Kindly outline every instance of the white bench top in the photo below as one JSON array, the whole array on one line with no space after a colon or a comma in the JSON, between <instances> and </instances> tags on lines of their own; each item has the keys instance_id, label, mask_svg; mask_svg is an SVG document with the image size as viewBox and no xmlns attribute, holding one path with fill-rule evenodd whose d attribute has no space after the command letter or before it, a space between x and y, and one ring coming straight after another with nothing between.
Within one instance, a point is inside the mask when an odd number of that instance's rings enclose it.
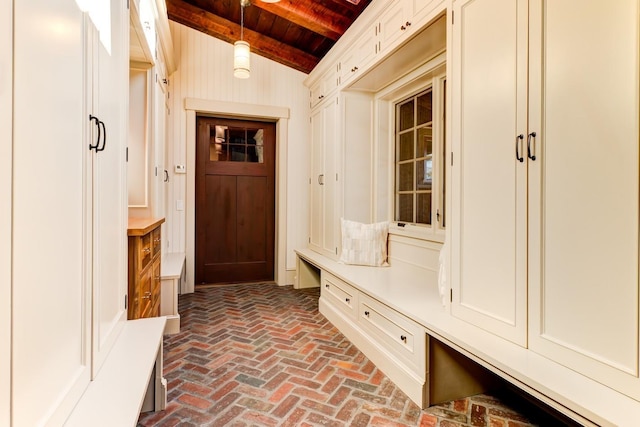
<instances>
[{"instance_id":1,"label":"white bench top","mask_svg":"<svg viewBox=\"0 0 640 427\"><path fill-rule=\"evenodd\" d=\"M180 278L184 266L185 260L185 252L180 252L178 253L171 253L163 254L161 265L161 279L173 279Z\"/></svg>"},{"instance_id":2,"label":"white bench top","mask_svg":"<svg viewBox=\"0 0 640 427\"><path fill-rule=\"evenodd\" d=\"M161 342L166 321L165 317L151 318L127 321L97 376L89 385L66 422L64 427L115 427L136 426L145 395L156 360L157 353Z\"/></svg>"},{"instance_id":3,"label":"white bench top","mask_svg":"<svg viewBox=\"0 0 640 427\"><path fill-rule=\"evenodd\" d=\"M414 265L395 263L389 267L373 267L346 265L339 263L309 249L302 249L295 252L303 259L332 274L389 306L422 325L426 332L481 364L500 376L553 407L560 409L564 406L596 423L604 425L640 426L640 402L573 371L553 361L452 316L448 307L443 307L436 283L429 283L425 278L424 270Z\"/></svg>"}]
</instances>

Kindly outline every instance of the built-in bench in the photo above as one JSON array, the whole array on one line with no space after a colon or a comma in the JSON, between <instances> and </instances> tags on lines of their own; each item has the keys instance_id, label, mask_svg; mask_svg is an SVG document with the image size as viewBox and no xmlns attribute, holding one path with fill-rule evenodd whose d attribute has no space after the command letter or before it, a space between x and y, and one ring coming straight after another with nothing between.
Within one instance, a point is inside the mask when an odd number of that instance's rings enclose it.
<instances>
[{"instance_id":1,"label":"built-in bench","mask_svg":"<svg viewBox=\"0 0 640 427\"><path fill-rule=\"evenodd\" d=\"M473 368L468 368L449 349L464 356L563 414L584 425L604 425L637 426L640 421L640 402L575 372L555 362L452 316L438 292L436 276L413 264L395 262L389 267L371 267L344 265L308 249L297 250L297 266L296 287L321 286L320 311L413 400L424 408L450 392L454 394L485 386L484 378L479 378L478 384L468 387L466 382L475 375ZM460 381L462 386L452 392L442 382ZM444 393L434 399L433 390L440 390ZM439 357L440 361L433 367L433 359ZM443 358L436 355L443 352L449 354ZM419 385L424 381L422 391Z\"/></svg>"},{"instance_id":2,"label":"built-in bench","mask_svg":"<svg viewBox=\"0 0 640 427\"><path fill-rule=\"evenodd\" d=\"M165 334L174 334L180 332L180 316L178 310L178 296L181 292L181 287L184 282L185 270L185 252L178 253L168 253L163 256L161 264L161 277L160 316L166 316L167 320L165 330Z\"/></svg>"},{"instance_id":3,"label":"built-in bench","mask_svg":"<svg viewBox=\"0 0 640 427\"><path fill-rule=\"evenodd\" d=\"M112 349L96 377L92 380L66 422L64 427L115 427L136 426L141 411L160 410L165 409L167 392L166 381L162 376L163 360L163 334L166 322L164 317L151 318L126 321Z\"/></svg>"}]
</instances>

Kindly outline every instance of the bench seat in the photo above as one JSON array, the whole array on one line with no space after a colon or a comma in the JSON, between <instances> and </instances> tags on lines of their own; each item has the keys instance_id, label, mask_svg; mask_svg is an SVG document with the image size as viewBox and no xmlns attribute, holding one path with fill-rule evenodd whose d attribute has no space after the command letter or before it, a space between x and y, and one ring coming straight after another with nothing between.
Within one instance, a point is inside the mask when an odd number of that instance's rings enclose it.
<instances>
[{"instance_id":1,"label":"bench seat","mask_svg":"<svg viewBox=\"0 0 640 427\"><path fill-rule=\"evenodd\" d=\"M90 383L66 422L64 427L119 427L136 426L141 410L163 410L166 405L166 382L162 377L162 342L166 319L162 317L151 318L126 321L124 327L95 379Z\"/></svg>"},{"instance_id":2,"label":"bench seat","mask_svg":"<svg viewBox=\"0 0 640 427\"><path fill-rule=\"evenodd\" d=\"M414 265L397 263L389 267L372 267L344 265L308 249L296 250L300 263L308 263L342 280L361 292L377 300L423 327L427 335L438 340L553 408L584 425L604 425L637 426L640 421L640 402L601 384L553 361L481 329L451 315L448 307L444 306L437 288L437 277Z\"/></svg>"}]
</instances>

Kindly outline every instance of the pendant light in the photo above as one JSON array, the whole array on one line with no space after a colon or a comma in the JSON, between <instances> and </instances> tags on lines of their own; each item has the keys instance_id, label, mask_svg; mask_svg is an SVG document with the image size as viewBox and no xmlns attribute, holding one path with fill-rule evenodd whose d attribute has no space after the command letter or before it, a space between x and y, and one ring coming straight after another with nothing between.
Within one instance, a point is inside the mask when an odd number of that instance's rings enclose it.
<instances>
[{"instance_id":1,"label":"pendant light","mask_svg":"<svg viewBox=\"0 0 640 427\"><path fill-rule=\"evenodd\" d=\"M245 79L250 77L250 48L249 43L243 40L243 32L244 8L250 4L248 0L240 0L241 10L241 35L240 40L234 43L234 77Z\"/></svg>"}]
</instances>

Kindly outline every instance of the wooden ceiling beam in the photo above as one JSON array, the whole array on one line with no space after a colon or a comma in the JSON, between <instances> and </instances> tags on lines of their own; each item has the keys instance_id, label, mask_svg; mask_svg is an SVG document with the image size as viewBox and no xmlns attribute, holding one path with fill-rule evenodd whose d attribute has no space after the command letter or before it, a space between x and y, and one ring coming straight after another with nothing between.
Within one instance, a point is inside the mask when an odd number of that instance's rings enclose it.
<instances>
[{"instance_id":1,"label":"wooden ceiling beam","mask_svg":"<svg viewBox=\"0 0 640 427\"><path fill-rule=\"evenodd\" d=\"M240 39L240 25L180 0L167 0L166 4L169 19L195 29L209 35L227 42L232 43ZM295 48L246 28L244 28L244 40L248 42L253 53L257 54L308 74L321 59Z\"/></svg>"},{"instance_id":2,"label":"wooden ceiling beam","mask_svg":"<svg viewBox=\"0 0 640 427\"><path fill-rule=\"evenodd\" d=\"M349 19L317 2L313 1L308 2L288 1L281 1L277 3L268 3L257 0L254 0L251 5L271 13L330 39L336 42L350 25Z\"/></svg>"}]
</instances>

